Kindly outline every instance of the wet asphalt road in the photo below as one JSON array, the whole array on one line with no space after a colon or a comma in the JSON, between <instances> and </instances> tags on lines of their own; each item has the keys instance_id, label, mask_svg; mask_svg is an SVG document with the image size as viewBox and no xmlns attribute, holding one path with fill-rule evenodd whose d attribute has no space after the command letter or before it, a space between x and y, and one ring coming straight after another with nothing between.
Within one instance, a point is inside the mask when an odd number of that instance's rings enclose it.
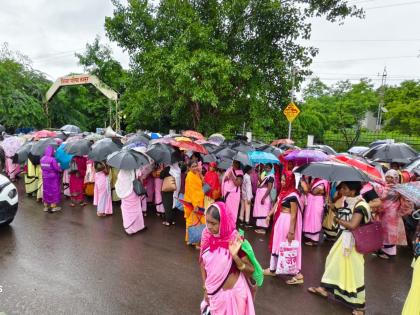
<instances>
[{"instance_id":1,"label":"wet asphalt road","mask_svg":"<svg viewBox=\"0 0 420 315\"><path fill-rule=\"evenodd\" d=\"M145 220L148 230L129 237L123 230L120 209L115 203L113 217L98 218L93 205L82 208L70 208L65 200L62 212L52 214L42 212L42 205L27 197L20 190L20 203L17 215L11 227L0 227L0 312L8 314L199 314L199 306L202 296L201 281L198 265L198 251L188 247L183 243L184 233L181 214L176 227L165 228L151 210ZM316 248L304 247L303 270L305 281L304 286L288 287L281 278L266 278L264 285L257 293L256 314L309 314L313 315L336 314L351 314L351 310L336 302L328 302L306 292L307 287L319 283L330 244L326 243ZM410 258L408 250L400 249L399 256L393 261L383 261L371 256L366 257L367 314L400 314L411 280ZM251 229L245 234L252 244L261 263L265 268L269 261L267 249L268 237L255 234Z\"/></svg>"}]
</instances>

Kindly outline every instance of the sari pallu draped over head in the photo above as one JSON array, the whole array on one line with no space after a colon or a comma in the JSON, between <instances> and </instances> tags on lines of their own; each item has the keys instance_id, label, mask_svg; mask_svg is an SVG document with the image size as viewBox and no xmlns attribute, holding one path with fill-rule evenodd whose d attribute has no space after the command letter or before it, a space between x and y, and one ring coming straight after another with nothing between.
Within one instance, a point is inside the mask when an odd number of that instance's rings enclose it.
<instances>
[{"instance_id":1,"label":"sari pallu draped over head","mask_svg":"<svg viewBox=\"0 0 420 315\"><path fill-rule=\"evenodd\" d=\"M227 277L233 261L232 257L229 251L229 243L237 237L238 232L230 215L229 215L223 202L217 202L212 205L219 210L220 218L219 231L219 235L214 235L209 231L207 227L203 230L201 242L200 257L200 261L204 266L206 270L207 276L205 285L208 293L210 295L222 286Z\"/></svg>"}]
</instances>

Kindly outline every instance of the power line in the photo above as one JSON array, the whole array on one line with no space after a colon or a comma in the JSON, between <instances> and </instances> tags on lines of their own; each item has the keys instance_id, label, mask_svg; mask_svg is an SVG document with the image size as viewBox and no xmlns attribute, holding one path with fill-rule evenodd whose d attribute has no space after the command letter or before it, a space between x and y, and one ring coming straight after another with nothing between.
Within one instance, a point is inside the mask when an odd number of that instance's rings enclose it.
<instances>
[{"instance_id":1,"label":"power line","mask_svg":"<svg viewBox=\"0 0 420 315\"><path fill-rule=\"evenodd\" d=\"M324 42L420 42L420 38L418 39L311 39L307 41Z\"/></svg>"},{"instance_id":2,"label":"power line","mask_svg":"<svg viewBox=\"0 0 420 315\"><path fill-rule=\"evenodd\" d=\"M420 4L420 1L411 1L413 2L408 2L396 4L385 5L381 6L371 7L364 8L364 10L380 9L384 8L393 7L405 6L407 5Z\"/></svg>"},{"instance_id":3,"label":"power line","mask_svg":"<svg viewBox=\"0 0 420 315\"><path fill-rule=\"evenodd\" d=\"M379 57L374 57L364 58L348 59L328 60L322 60L314 61L313 64L320 63L340 62L359 61L366 61L379 60L398 59L418 58L418 56L410 55L412 56L406 55L408 56L399 56Z\"/></svg>"}]
</instances>

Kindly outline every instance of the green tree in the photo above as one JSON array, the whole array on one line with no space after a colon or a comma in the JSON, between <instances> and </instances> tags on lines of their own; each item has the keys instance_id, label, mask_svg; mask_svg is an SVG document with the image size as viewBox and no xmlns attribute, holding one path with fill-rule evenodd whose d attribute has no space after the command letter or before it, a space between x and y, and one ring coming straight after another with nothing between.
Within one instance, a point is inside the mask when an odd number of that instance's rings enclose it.
<instances>
[{"instance_id":1,"label":"green tree","mask_svg":"<svg viewBox=\"0 0 420 315\"><path fill-rule=\"evenodd\" d=\"M162 0L156 5L146 0L128 0L126 4L113 0L115 8L113 16L106 18L105 25L108 37L128 51L131 57L131 74L126 92L122 99L129 128L193 128L207 132L219 131L232 132L240 130L244 122L257 134L269 131L278 135L288 129L280 110L288 101L291 84L291 67L296 66L300 69L296 76L296 83L301 82L307 73L313 57L317 54L317 48L300 45L298 39L309 39L311 32L310 17L321 16L332 22L351 16L362 16L363 12L345 1L335 0L292 1L252 0L232 0L220 1L210 0L180 1Z\"/></svg>"}]
</instances>

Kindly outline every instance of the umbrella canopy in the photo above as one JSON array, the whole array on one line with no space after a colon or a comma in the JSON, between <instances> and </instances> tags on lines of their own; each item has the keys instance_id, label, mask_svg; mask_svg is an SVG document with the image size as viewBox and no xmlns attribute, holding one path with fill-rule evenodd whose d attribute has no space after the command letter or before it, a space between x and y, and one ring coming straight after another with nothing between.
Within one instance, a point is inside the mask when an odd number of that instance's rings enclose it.
<instances>
[{"instance_id":1,"label":"umbrella canopy","mask_svg":"<svg viewBox=\"0 0 420 315\"><path fill-rule=\"evenodd\" d=\"M293 145L295 142L293 140L289 139L277 139L279 140L274 140L271 144L271 145L276 146L283 144L289 144Z\"/></svg>"},{"instance_id":2,"label":"umbrella canopy","mask_svg":"<svg viewBox=\"0 0 420 315\"><path fill-rule=\"evenodd\" d=\"M415 181L417 182L411 182L403 184L398 184L393 187L393 189L402 195L407 199L411 201L416 205L420 205L420 181Z\"/></svg>"},{"instance_id":3,"label":"umbrella canopy","mask_svg":"<svg viewBox=\"0 0 420 315\"><path fill-rule=\"evenodd\" d=\"M219 158L223 158L232 159L234 155L238 152L228 147L220 147L220 148L212 152Z\"/></svg>"},{"instance_id":4,"label":"umbrella canopy","mask_svg":"<svg viewBox=\"0 0 420 315\"><path fill-rule=\"evenodd\" d=\"M368 176L357 168L341 163L328 161L329 162L314 162L298 167L295 172L315 178L322 178L332 182L343 181L352 181L369 182L370 180Z\"/></svg>"},{"instance_id":5,"label":"umbrella canopy","mask_svg":"<svg viewBox=\"0 0 420 315\"><path fill-rule=\"evenodd\" d=\"M18 164L22 164L26 162L28 158L28 154L30 153L33 143L34 142L27 142L21 147L17 150L13 157L13 163Z\"/></svg>"},{"instance_id":6,"label":"umbrella canopy","mask_svg":"<svg viewBox=\"0 0 420 315\"><path fill-rule=\"evenodd\" d=\"M233 158L233 160L239 161L243 166L251 166L253 165L247 153L239 152L237 152Z\"/></svg>"},{"instance_id":7,"label":"umbrella canopy","mask_svg":"<svg viewBox=\"0 0 420 315\"><path fill-rule=\"evenodd\" d=\"M204 146L194 142L190 141L177 141L173 140L172 142L171 140L171 145L185 150L196 152L204 154L208 154L208 152L206 148Z\"/></svg>"},{"instance_id":8,"label":"umbrella canopy","mask_svg":"<svg viewBox=\"0 0 420 315\"><path fill-rule=\"evenodd\" d=\"M67 153L64 149L67 144L68 143L62 143L57 149L55 155L56 160L60 163L60 166L63 170L68 169L70 168L70 164L73 157L73 155Z\"/></svg>"},{"instance_id":9,"label":"umbrella canopy","mask_svg":"<svg viewBox=\"0 0 420 315\"><path fill-rule=\"evenodd\" d=\"M40 130L42 131L38 131L33 134L33 137L36 139L48 138L52 138L56 137L57 133L53 131L45 130Z\"/></svg>"},{"instance_id":10,"label":"umbrella canopy","mask_svg":"<svg viewBox=\"0 0 420 315\"><path fill-rule=\"evenodd\" d=\"M151 145L149 149L146 152L148 156L149 156L157 163L173 164L174 163L182 160L182 156L181 153L169 145L164 144L160 143L156 143L156 144Z\"/></svg>"},{"instance_id":11,"label":"umbrella canopy","mask_svg":"<svg viewBox=\"0 0 420 315\"><path fill-rule=\"evenodd\" d=\"M150 138L150 139L154 140L152 139L157 139L162 138L162 135L158 133L156 133L152 132L148 134Z\"/></svg>"},{"instance_id":12,"label":"umbrella canopy","mask_svg":"<svg viewBox=\"0 0 420 315\"><path fill-rule=\"evenodd\" d=\"M301 165L306 164L312 162L316 162L325 161L329 159L327 154L321 151L317 150L310 150L304 149L306 150L295 150L287 154L288 155L284 158L288 161L294 161L296 165Z\"/></svg>"},{"instance_id":13,"label":"umbrella canopy","mask_svg":"<svg viewBox=\"0 0 420 315\"><path fill-rule=\"evenodd\" d=\"M51 146L55 148L55 150L58 146L58 144L56 140L52 138L45 138L47 139L42 139L38 141L33 143L30 153L31 155L39 157L43 156L45 151L48 146Z\"/></svg>"},{"instance_id":14,"label":"umbrella canopy","mask_svg":"<svg viewBox=\"0 0 420 315\"><path fill-rule=\"evenodd\" d=\"M368 159L379 162L385 162L389 163L394 162L405 164L409 163L412 160L416 158L418 154L417 151L412 148L408 145L404 143L387 143L385 144L381 144L374 147L364 153L363 156Z\"/></svg>"},{"instance_id":15,"label":"umbrella canopy","mask_svg":"<svg viewBox=\"0 0 420 315\"><path fill-rule=\"evenodd\" d=\"M25 140L22 138L16 136L12 136L4 139L2 145L4 152L7 157L13 157L19 148L24 144Z\"/></svg>"},{"instance_id":16,"label":"umbrella canopy","mask_svg":"<svg viewBox=\"0 0 420 315\"><path fill-rule=\"evenodd\" d=\"M70 154L77 156L84 156L88 154L90 150L90 142L85 139L81 139L77 141L67 142L67 144L64 148L65 151Z\"/></svg>"},{"instance_id":17,"label":"umbrella canopy","mask_svg":"<svg viewBox=\"0 0 420 315\"><path fill-rule=\"evenodd\" d=\"M184 137L188 137L193 138L197 140L202 140L206 138L200 133L196 131L191 130L187 130L187 131L182 132L182 134Z\"/></svg>"},{"instance_id":18,"label":"umbrella canopy","mask_svg":"<svg viewBox=\"0 0 420 315\"><path fill-rule=\"evenodd\" d=\"M103 135L100 135L96 133L92 133L88 135L84 138L87 140L93 142L95 142L105 138Z\"/></svg>"},{"instance_id":19,"label":"umbrella canopy","mask_svg":"<svg viewBox=\"0 0 420 315\"><path fill-rule=\"evenodd\" d=\"M369 148L372 148L376 146L381 144L385 144L389 142L388 140L377 140L369 144Z\"/></svg>"},{"instance_id":20,"label":"umbrella canopy","mask_svg":"<svg viewBox=\"0 0 420 315\"><path fill-rule=\"evenodd\" d=\"M110 154L107 159L107 164L114 168L126 170L134 170L139 168L142 166L150 164L149 159L146 155L136 151L123 149Z\"/></svg>"},{"instance_id":21,"label":"umbrella canopy","mask_svg":"<svg viewBox=\"0 0 420 315\"><path fill-rule=\"evenodd\" d=\"M222 170L227 170L230 166L231 168L232 164L233 160L226 158L222 158L217 164L217 168L221 169Z\"/></svg>"},{"instance_id":22,"label":"umbrella canopy","mask_svg":"<svg viewBox=\"0 0 420 315\"><path fill-rule=\"evenodd\" d=\"M373 166L357 159L351 158L347 156L343 155L338 155L333 158L333 159L338 160L336 161L342 162L348 165L355 167L360 170L364 172L368 175L374 179L381 180L383 179L383 175L382 172Z\"/></svg>"},{"instance_id":23,"label":"umbrella canopy","mask_svg":"<svg viewBox=\"0 0 420 315\"><path fill-rule=\"evenodd\" d=\"M209 153L213 153L215 151L219 148L219 146L212 143L200 143L202 146L206 148ZM199 141L196 142L199 143Z\"/></svg>"},{"instance_id":24,"label":"umbrella canopy","mask_svg":"<svg viewBox=\"0 0 420 315\"><path fill-rule=\"evenodd\" d=\"M77 126L69 124L68 125L64 125L64 126L60 128L60 130L66 133L73 133L78 134L76 133L81 133L81 129Z\"/></svg>"},{"instance_id":25,"label":"umbrella canopy","mask_svg":"<svg viewBox=\"0 0 420 315\"><path fill-rule=\"evenodd\" d=\"M147 146L149 144L150 140L150 139L147 135L143 134L137 134L129 138L129 140L124 144L128 145L126 144L138 143L138 142L142 143Z\"/></svg>"},{"instance_id":26,"label":"umbrella canopy","mask_svg":"<svg viewBox=\"0 0 420 315\"><path fill-rule=\"evenodd\" d=\"M114 152L118 151L122 148L111 140L113 139L106 138L101 140L100 140L93 144L88 155L89 159L93 160L98 162L106 160L108 156L109 155Z\"/></svg>"},{"instance_id":27,"label":"umbrella canopy","mask_svg":"<svg viewBox=\"0 0 420 315\"><path fill-rule=\"evenodd\" d=\"M269 163L274 164L279 164L280 162L279 160L274 154L261 151L254 151L248 153L249 158L253 165L258 164L265 164Z\"/></svg>"},{"instance_id":28,"label":"umbrella canopy","mask_svg":"<svg viewBox=\"0 0 420 315\"><path fill-rule=\"evenodd\" d=\"M361 155L367 151L368 149L369 151L369 147L361 146L355 146L351 148L347 151L347 152L354 155Z\"/></svg>"},{"instance_id":29,"label":"umbrella canopy","mask_svg":"<svg viewBox=\"0 0 420 315\"><path fill-rule=\"evenodd\" d=\"M236 151L246 153L251 151L255 151L255 148L250 144L246 142L240 141L238 141L230 146L231 148L232 149Z\"/></svg>"},{"instance_id":30,"label":"umbrella canopy","mask_svg":"<svg viewBox=\"0 0 420 315\"><path fill-rule=\"evenodd\" d=\"M260 151L271 153L275 155L276 156L278 156L284 153L284 151L274 146L270 145L264 145L260 147L255 150Z\"/></svg>"},{"instance_id":31,"label":"umbrella canopy","mask_svg":"<svg viewBox=\"0 0 420 315\"><path fill-rule=\"evenodd\" d=\"M206 155L202 155L203 162L206 163L216 162L218 161L217 157L213 154L210 154Z\"/></svg>"},{"instance_id":32,"label":"umbrella canopy","mask_svg":"<svg viewBox=\"0 0 420 315\"><path fill-rule=\"evenodd\" d=\"M334 150L334 149L327 145L311 145L313 146L308 146L307 149L312 150L318 150L323 152L328 155L334 155L338 153Z\"/></svg>"},{"instance_id":33,"label":"umbrella canopy","mask_svg":"<svg viewBox=\"0 0 420 315\"><path fill-rule=\"evenodd\" d=\"M211 135L208 138L209 141L215 142L220 144L224 142L225 141L225 137L221 134L219 133L215 133Z\"/></svg>"}]
</instances>

